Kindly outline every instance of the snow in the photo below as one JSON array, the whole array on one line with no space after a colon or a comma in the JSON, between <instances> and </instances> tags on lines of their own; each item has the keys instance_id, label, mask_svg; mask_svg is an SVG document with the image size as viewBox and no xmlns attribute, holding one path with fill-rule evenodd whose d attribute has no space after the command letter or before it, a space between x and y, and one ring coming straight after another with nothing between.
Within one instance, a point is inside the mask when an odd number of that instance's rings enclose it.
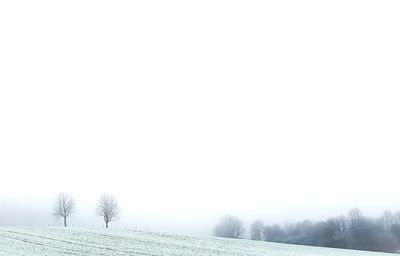
<instances>
[{"instance_id":1,"label":"snow","mask_svg":"<svg viewBox=\"0 0 400 256\"><path fill-rule=\"evenodd\" d=\"M194 256L236 256L240 255L255 256L311 256L316 255L333 256L368 256L391 255L384 253L363 252L359 251L301 246L262 242L246 240L239 240L200 236L187 236L168 234L126 230L112 230L84 228L42 227L0 227L0 256L29 255L29 256L42 255L50 256L59 255L105 255L110 256L117 255L168 256L177 255Z\"/></svg>"}]
</instances>

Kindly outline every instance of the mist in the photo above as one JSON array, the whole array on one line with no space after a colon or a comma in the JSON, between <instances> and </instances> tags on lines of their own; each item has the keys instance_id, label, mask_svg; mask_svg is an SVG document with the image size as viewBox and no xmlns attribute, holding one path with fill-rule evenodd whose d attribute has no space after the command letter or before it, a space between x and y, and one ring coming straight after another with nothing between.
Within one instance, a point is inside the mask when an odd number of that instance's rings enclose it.
<instances>
[{"instance_id":1,"label":"mist","mask_svg":"<svg viewBox=\"0 0 400 256\"><path fill-rule=\"evenodd\" d=\"M400 93L398 76L400 53L398 2L388 1L397 9L375 1L295 2L275 2L205 1L194 3L179 1L153 3L122 1L114 5L101 1L74 1L70 6L41 0L41 3L25 2L24 9L12 2L0 4L0 25L2 37L10 39L0 41L0 174L0 225L61 225L61 221L51 216L56 194L63 191L74 195L77 211L69 220L73 226L103 226L101 218L95 216L95 206L102 193L114 194L120 205L121 217L112 227L179 233L210 234L220 217L233 213L248 224L260 217L266 223L283 223L308 219L316 221L346 213L356 206L369 216L379 217L385 209L399 210L398 183L400 144Z\"/></svg>"}]
</instances>

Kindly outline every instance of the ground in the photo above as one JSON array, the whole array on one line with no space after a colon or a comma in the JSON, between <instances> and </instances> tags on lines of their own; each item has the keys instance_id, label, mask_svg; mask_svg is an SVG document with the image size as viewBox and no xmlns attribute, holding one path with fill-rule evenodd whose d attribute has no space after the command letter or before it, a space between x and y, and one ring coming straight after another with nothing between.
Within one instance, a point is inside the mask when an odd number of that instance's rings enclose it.
<instances>
[{"instance_id":1,"label":"ground","mask_svg":"<svg viewBox=\"0 0 400 256\"><path fill-rule=\"evenodd\" d=\"M227 239L202 236L186 236L169 234L124 230L112 230L84 228L40 227L0 227L0 256L6 256L25 255L29 256L42 255L50 256L61 255L93 255L120 256L131 255L154 256L195 256L237 256L241 255L252 256L312 256L316 255L327 256L382 256L390 254L313 247L290 245L244 240Z\"/></svg>"}]
</instances>

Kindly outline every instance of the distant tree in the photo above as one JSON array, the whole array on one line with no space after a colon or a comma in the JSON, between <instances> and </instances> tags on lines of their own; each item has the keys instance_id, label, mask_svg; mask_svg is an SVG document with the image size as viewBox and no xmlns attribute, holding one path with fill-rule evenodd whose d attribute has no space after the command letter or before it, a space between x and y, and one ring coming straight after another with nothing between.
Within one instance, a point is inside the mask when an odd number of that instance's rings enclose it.
<instances>
[{"instance_id":1,"label":"distant tree","mask_svg":"<svg viewBox=\"0 0 400 256\"><path fill-rule=\"evenodd\" d=\"M350 248L350 240L349 236L347 232L346 221L344 216L342 216L335 218L331 218L326 221L326 227L327 229L325 235L325 242L327 242L321 246L325 246L337 248Z\"/></svg>"},{"instance_id":2,"label":"distant tree","mask_svg":"<svg viewBox=\"0 0 400 256\"><path fill-rule=\"evenodd\" d=\"M314 224L312 228L312 231L310 235L311 236L309 240L310 241L310 245L323 246L330 246L331 242L334 238L335 233L333 229L328 225L328 222L321 221Z\"/></svg>"},{"instance_id":3,"label":"distant tree","mask_svg":"<svg viewBox=\"0 0 400 256\"><path fill-rule=\"evenodd\" d=\"M263 237L265 241L274 242L278 242L283 243L287 242L288 234L284 229L279 226L280 225L274 224L276 225L265 225L263 229Z\"/></svg>"},{"instance_id":4,"label":"distant tree","mask_svg":"<svg viewBox=\"0 0 400 256\"><path fill-rule=\"evenodd\" d=\"M340 231L342 232L346 232L348 230L348 226L346 218L346 216L342 215L337 218L337 219Z\"/></svg>"},{"instance_id":5,"label":"distant tree","mask_svg":"<svg viewBox=\"0 0 400 256\"><path fill-rule=\"evenodd\" d=\"M355 208L350 211L347 217L342 216L315 223L307 220L300 222L286 224L283 229L280 225L264 225L262 236L263 240L273 242L307 245L330 247L371 251L392 252L400 252L400 212L393 213L386 211L381 218L369 218L363 216L361 210Z\"/></svg>"},{"instance_id":6,"label":"distant tree","mask_svg":"<svg viewBox=\"0 0 400 256\"><path fill-rule=\"evenodd\" d=\"M328 247L341 248L350 248L349 242L349 238L344 227L345 226L344 222L343 217L338 217L336 218L331 218L325 221L316 223L313 228L312 234L311 245L324 246Z\"/></svg>"},{"instance_id":7,"label":"distant tree","mask_svg":"<svg viewBox=\"0 0 400 256\"><path fill-rule=\"evenodd\" d=\"M119 218L120 214L120 210L118 204L118 203L114 196L107 194L103 194L100 198L97 205L96 210L97 215L103 218L104 222L105 222L106 228L108 228L108 224L112 221L114 221Z\"/></svg>"},{"instance_id":8,"label":"distant tree","mask_svg":"<svg viewBox=\"0 0 400 256\"><path fill-rule=\"evenodd\" d=\"M375 239L376 246L375 250L380 251L394 253L398 252L399 248L399 243L397 237L393 234L389 232L384 232L377 234L377 235Z\"/></svg>"},{"instance_id":9,"label":"distant tree","mask_svg":"<svg viewBox=\"0 0 400 256\"><path fill-rule=\"evenodd\" d=\"M262 220L256 220L251 224L250 231L250 237L252 240L256 240L261 241L262 239L262 235L264 226L264 222L263 224Z\"/></svg>"},{"instance_id":10,"label":"distant tree","mask_svg":"<svg viewBox=\"0 0 400 256\"><path fill-rule=\"evenodd\" d=\"M352 232L356 231L358 229L361 222L363 218L361 210L357 208L351 209L348 215L349 222L349 226Z\"/></svg>"},{"instance_id":11,"label":"distant tree","mask_svg":"<svg viewBox=\"0 0 400 256\"><path fill-rule=\"evenodd\" d=\"M300 222L299 222L295 224L292 228L291 233L287 233L287 237L285 240L290 243L297 244L306 245L310 245L312 244L314 228L315 226L311 221L307 220L304 221ZM285 229L288 230L288 228Z\"/></svg>"},{"instance_id":12,"label":"distant tree","mask_svg":"<svg viewBox=\"0 0 400 256\"><path fill-rule=\"evenodd\" d=\"M391 227L394 223L394 217L391 211L387 210L383 213L383 214L381 218L382 223L383 227L386 231L390 231Z\"/></svg>"},{"instance_id":13,"label":"distant tree","mask_svg":"<svg viewBox=\"0 0 400 256\"><path fill-rule=\"evenodd\" d=\"M53 216L57 217L58 218L63 218L64 222L64 226L67 227L67 218L74 212L75 208L75 201L71 195L63 192L64 193L59 193L56 198L55 203L53 210Z\"/></svg>"},{"instance_id":14,"label":"distant tree","mask_svg":"<svg viewBox=\"0 0 400 256\"><path fill-rule=\"evenodd\" d=\"M395 211L397 212L394 212L392 217L393 223L394 224L400 224L400 211Z\"/></svg>"},{"instance_id":15,"label":"distant tree","mask_svg":"<svg viewBox=\"0 0 400 256\"><path fill-rule=\"evenodd\" d=\"M395 224L394 225L393 224L391 228L391 232L399 241L400 239L400 224Z\"/></svg>"},{"instance_id":16,"label":"distant tree","mask_svg":"<svg viewBox=\"0 0 400 256\"><path fill-rule=\"evenodd\" d=\"M350 230L351 239L352 247L353 249L374 251L377 250L377 238L376 240L377 235L383 231L382 225L379 221L362 217L356 227Z\"/></svg>"},{"instance_id":17,"label":"distant tree","mask_svg":"<svg viewBox=\"0 0 400 256\"><path fill-rule=\"evenodd\" d=\"M236 217L231 215L227 215L221 219L219 223L214 229L214 235L219 237L234 238L240 238L244 232L244 230L242 222Z\"/></svg>"}]
</instances>

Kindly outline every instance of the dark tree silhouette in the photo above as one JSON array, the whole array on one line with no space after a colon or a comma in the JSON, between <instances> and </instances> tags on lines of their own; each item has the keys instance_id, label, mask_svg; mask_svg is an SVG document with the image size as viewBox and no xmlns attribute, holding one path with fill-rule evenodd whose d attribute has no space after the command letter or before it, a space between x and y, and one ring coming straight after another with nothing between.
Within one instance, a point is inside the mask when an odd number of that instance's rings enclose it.
<instances>
[{"instance_id":1,"label":"dark tree silhouette","mask_svg":"<svg viewBox=\"0 0 400 256\"><path fill-rule=\"evenodd\" d=\"M397 212L394 214L389 211L385 211L381 218L369 218L363 215L360 209L355 208L350 211L347 217L341 216L328 219L324 221L314 222L308 220L295 223L289 223L284 226L276 225L264 225L262 233L262 239L266 241L283 243L318 246L373 251L396 253L400 252L400 216ZM255 239L252 231L257 221L252 224L250 234L252 239Z\"/></svg>"}]
</instances>

